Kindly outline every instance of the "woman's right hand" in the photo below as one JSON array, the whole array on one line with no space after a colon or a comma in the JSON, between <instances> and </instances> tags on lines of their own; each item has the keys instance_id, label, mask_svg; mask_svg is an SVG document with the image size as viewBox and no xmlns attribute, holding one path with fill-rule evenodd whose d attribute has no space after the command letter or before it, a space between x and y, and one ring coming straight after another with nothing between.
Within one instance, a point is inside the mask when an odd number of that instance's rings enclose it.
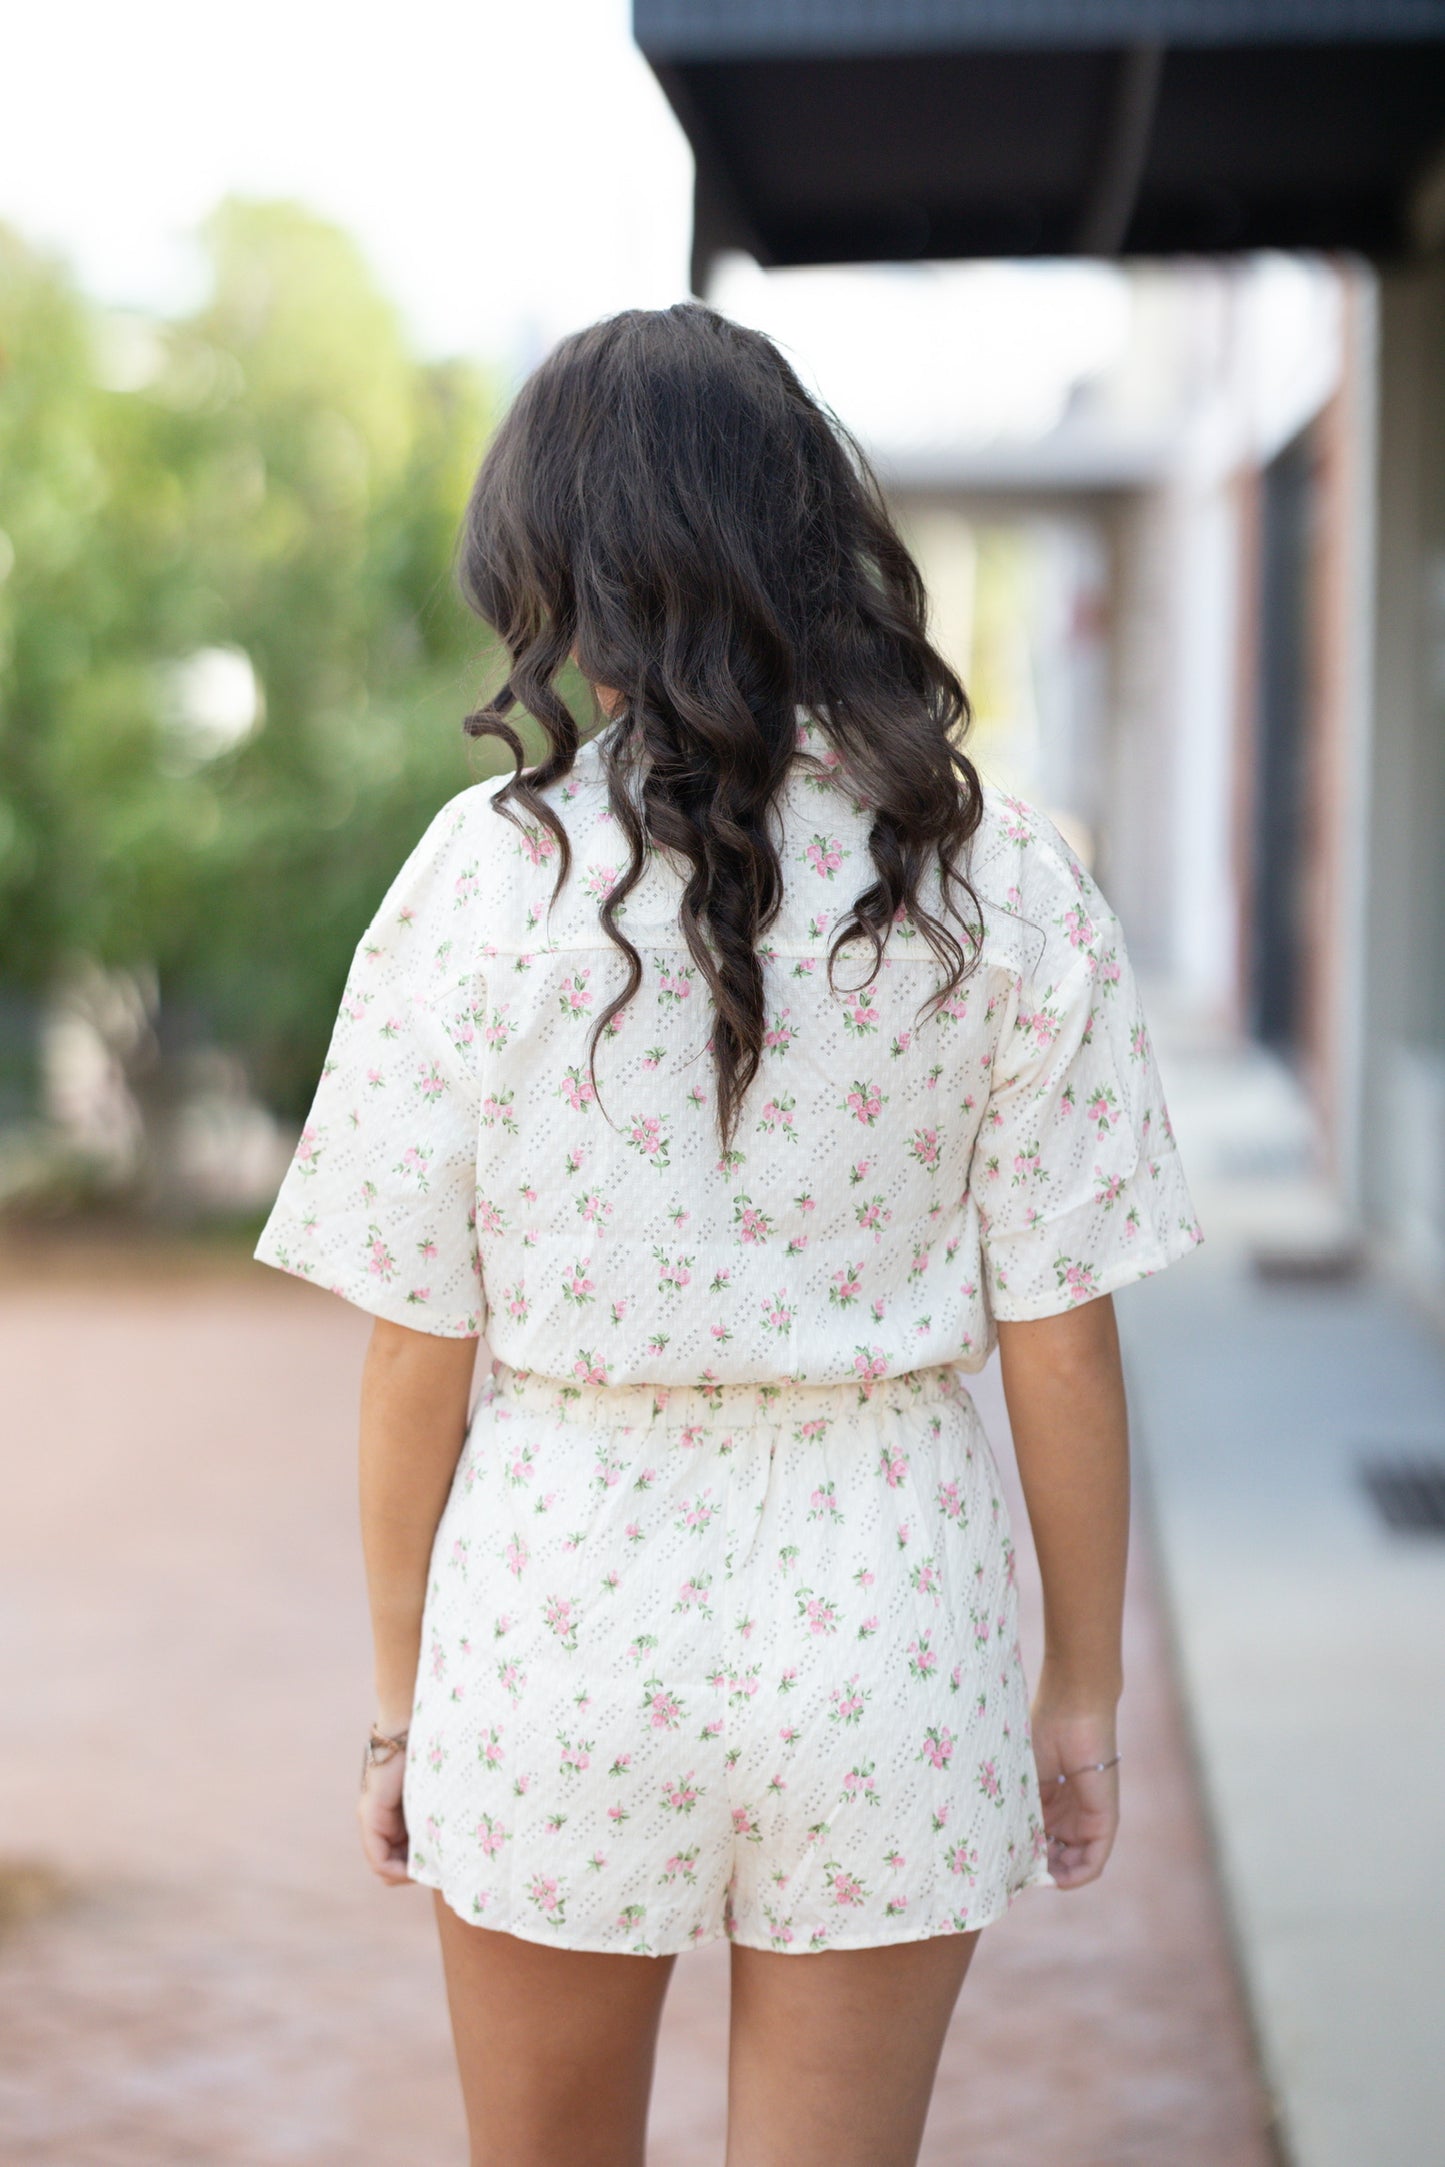
<instances>
[{"instance_id":1,"label":"woman's right hand","mask_svg":"<svg viewBox=\"0 0 1445 2167\"><path fill-rule=\"evenodd\" d=\"M1117 1752L1113 1705L1094 1712L1052 1709L1041 1693L1032 1713L1032 1742L1039 1779L1048 1846L1046 1864L1056 1887L1068 1891L1099 1878L1113 1847L1119 1824L1119 1766L1098 1769L1096 1764L1112 1762Z\"/></svg>"},{"instance_id":2,"label":"woman's right hand","mask_svg":"<svg viewBox=\"0 0 1445 2167\"><path fill-rule=\"evenodd\" d=\"M367 1766L357 1810L364 1856L372 1872L388 1886L405 1885L409 1879L407 1868L409 1842L403 1807L403 1789L407 1755L403 1749L381 1764Z\"/></svg>"}]
</instances>

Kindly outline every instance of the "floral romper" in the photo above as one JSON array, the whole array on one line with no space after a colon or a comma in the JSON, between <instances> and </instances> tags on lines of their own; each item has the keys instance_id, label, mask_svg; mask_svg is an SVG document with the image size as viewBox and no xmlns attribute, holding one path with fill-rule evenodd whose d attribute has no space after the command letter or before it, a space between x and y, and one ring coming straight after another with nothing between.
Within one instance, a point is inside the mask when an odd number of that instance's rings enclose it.
<instances>
[{"instance_id":1,"label":"floral romper","mask_svg":"<svg viewBox=\"0 0 1445 2167\"><path fill-rule=\"evenodd\" d=\"M906 916L893 927L879 968L861 942L826 964L832 931L871 876L867 815L815 724L805 723L778 813L787 892L763 948L768 1013L764 1059L726 1153L715 1131L707 994L677 926L678 868L654 850L620 920L643 959L643 984L588 1058L588 1033L626 973L596 914L628 858L593 743L550 796L572 844L572 871L554 903L555 838L498 815L485 782L443 808L402 870L359 946L316 1099L257 1254L388 1319L444 1337L486 1336L490 1359L433 1551L405 1794L412 1872L467 1920L566 1948L663 1954L717 1937L788 1952L868 1946L982 1927L1047 1870L1017 1636L1012 1543L995 1465L965 1382L994 1346L994 1321L1043 1317L1161 1269L1200 1240L1117 919L1058 833L1037 811L990 788L969 866L984 908L984 951L964 984L929 1016L938 965Z\"/></svg>"}]
</instances>

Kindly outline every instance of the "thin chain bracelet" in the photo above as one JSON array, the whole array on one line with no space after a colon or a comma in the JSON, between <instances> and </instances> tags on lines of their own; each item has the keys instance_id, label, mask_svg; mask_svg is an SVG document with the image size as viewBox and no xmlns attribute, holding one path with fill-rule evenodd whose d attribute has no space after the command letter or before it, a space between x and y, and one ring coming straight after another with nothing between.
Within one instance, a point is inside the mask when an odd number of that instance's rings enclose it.
<instances>
[{"instance_id":1,"label":"thin chain bracelet","mask_svg":"<svg viewBox=\"0 0 1445 2167\"><path fill-rule=\"evenodd\" d=\"M1089 1764L1078 1770L1060 1773L1051 1780L1056 1784L1062 1785L1073 1777L1088 1773L1102 1773L1117 1765L1122 1758L1121 1753L1116 1753L1111 1759L1101 1763Z\"/></svg>"},{"instance_id":2,"label":"thin chain bracelet","mask_svg":"<svg viewBox=\"0 0 1445 2167\"><path fill-rule=\"evenodd\" d=\"M409 1726L397 1734L389 1735L381 1734L373 1724L364 1752L361 1776L361 1784L364 1791L368 1774L373 1767L383 1766L405 1750L409 1734Z\"/></svg>"}]
</instances>

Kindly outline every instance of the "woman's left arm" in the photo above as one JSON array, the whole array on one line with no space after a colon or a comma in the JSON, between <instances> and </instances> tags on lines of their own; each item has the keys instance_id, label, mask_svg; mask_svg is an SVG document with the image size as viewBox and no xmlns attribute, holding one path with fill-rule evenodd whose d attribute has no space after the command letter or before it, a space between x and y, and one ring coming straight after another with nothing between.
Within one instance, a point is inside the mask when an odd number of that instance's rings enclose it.
<instances>
[{"instance_id":1,"label":"woman's left arm","mask_svg":"<svg viewBox=\"0 0 1445 2167\"><path fill-rule=\"evenodd\" d=\"M380 1319L374 1325L363 1372L360 1427L360 1498L362 1535L374 1646L377 1729L388 1736L406 1730L413 1702L431 1550L464 1441L478 1341L443 1337ZM373 1871L388 1884L406 1881L407 1841L401 1803L404 1755L369 1771L359 1808L364 1852Z\"/></svg>"}]
</instances>

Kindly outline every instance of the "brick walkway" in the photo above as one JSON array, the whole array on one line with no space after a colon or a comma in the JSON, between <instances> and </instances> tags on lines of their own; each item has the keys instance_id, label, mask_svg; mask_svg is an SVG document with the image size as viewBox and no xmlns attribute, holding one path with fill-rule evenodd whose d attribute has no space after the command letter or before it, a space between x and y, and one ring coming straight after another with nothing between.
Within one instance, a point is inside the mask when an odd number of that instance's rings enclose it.
<instances>
[{"instance_id":1,"label":"brick walkway","mask_svg":"<svg viewBox=\"0 0 1445 2167\"><path fill-rule=\"evenodd\" d=\"M0 1531L0 1620L6 1741L0 1780L0 2160L23 2167L460 2167L464 2150L428 1908L414 1892L384 1892L363 1876L349 1821L368 1670L353 1505L352 1422L365 1319L314 1292L220 1261L187 1270L145 1259L46 1272L2 1289L0 1360L9 1443ZM1032 1891L985 1938L953 2027L924 2155L930 2167L1270 2167L1272 2157L1144 1556L1138 1548L1129 1622L1125 1833L1105 1882L1068 1899ZM726 1952L712 1949L681 1961L668 2012L653 2127L652 2167L700 2167L722 2160ZM993 1393L980 1392L986 1420L1001 1434Z\"/></svg>"}]
</instances>

